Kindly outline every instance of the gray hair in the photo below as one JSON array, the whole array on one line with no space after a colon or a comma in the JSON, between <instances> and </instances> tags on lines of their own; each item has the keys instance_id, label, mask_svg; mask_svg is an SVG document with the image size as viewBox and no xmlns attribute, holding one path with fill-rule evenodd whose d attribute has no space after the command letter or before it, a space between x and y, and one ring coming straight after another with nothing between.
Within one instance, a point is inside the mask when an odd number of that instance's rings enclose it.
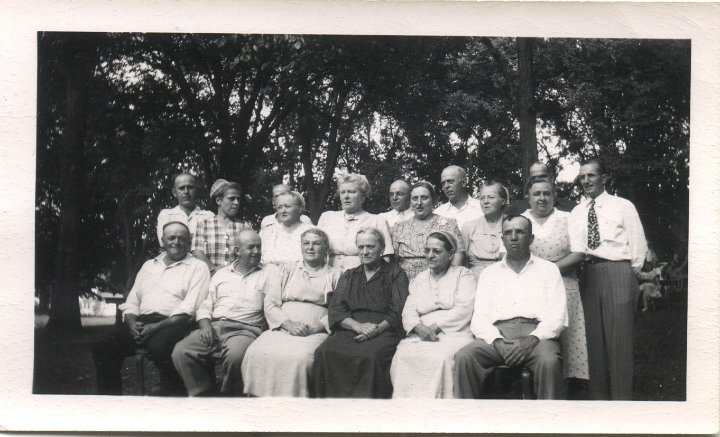
<instances>
[{"instance_id":1,"label":"gray hair","mask_svg":"<svg viewBox=\"0 0 720 437\"><path fill-rule=\"evenodd\" d=\"M323 242L326 247L329 248L329 237L322 229L315 227L312 228L308 229L301 234L301 240L305 238L306 235L311 234L317 235Z\"/></svg>"},{"instance_id":2,"label":"gray hair","mask_svg":"<svg viewBox=\"0 0 720 437\"><path fill-rule=\"evenodd\" d=\"M367 227L362 227L357 231L356 236L356 245L357 243L357 237L362 234L369 234L375 236L379 242L384 252L386 243L383 235L378 229L374 227L366 226Z\"/></svg>"},{"instance_id":3,"label":"gray hair","mask_svg":"<svg viewBox=\"0 0 720 437\"><path fill-rule=\"evenodd\" d=\"M371 188L367 178L363 174L349 173L338 176L337 185L339 192L339 187L343 184L352 183L357 185L358 189L365 198L369 197L371 193Z\"/></svg>"},{"instance_id":4,"label":"gray hair","mask_svg":"<svg viewBox=\"0 0 720 437\"><path fill-rule=\"evenodd\" d=\"M463 181L467 181L467 174L464 168L461 167L456 165L451 165L443 169L443 172L447 170L453 170L457 172Z\"/></svg>"}]
</instances>

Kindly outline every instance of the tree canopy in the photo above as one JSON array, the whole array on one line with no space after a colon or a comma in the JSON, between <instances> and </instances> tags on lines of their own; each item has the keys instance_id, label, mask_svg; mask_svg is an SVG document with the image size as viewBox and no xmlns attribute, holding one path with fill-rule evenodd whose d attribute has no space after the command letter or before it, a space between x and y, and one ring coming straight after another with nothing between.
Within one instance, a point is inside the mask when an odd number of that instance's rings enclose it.
<instances>
[{"instance_id":1,"label":"tree canopy","mask_svg":"<svg viewBox=\"0 0 720 437\"><path fill-rule=\"evenodd\" d=\"M270 186L284 180L295 186L308 200L309 214L315 222L322 211L336 207L334 178L339 171L362 172L371 180L373 192L365 207L372 212L387 210L386 188L394 178L425 179L438 185L441 169L452 163L466 167L473 188L483 179L495 178L506 184L515 196L521 196L525 165L532 156L538 156L555 168L595 155L609 163L614 191L636 203L648 236L660 257L687 256L689 147L690 40L570 39L459 37L62 33L45 32L38 34L38 98L36 244L36 289L53 286L57 325L77 325L78 316L71 307L81 279L91 280L102 271L118 289L127 290L142 262L158 251L153 228L160 209L174 205L170 192L171 175L180 170L194 173L207 188L218 177L239 182L244 189L243 217L255 223L271 209ZM578 197L578 189L568 183L559 185L565 195Z\"/></svg>"}]
</instances>

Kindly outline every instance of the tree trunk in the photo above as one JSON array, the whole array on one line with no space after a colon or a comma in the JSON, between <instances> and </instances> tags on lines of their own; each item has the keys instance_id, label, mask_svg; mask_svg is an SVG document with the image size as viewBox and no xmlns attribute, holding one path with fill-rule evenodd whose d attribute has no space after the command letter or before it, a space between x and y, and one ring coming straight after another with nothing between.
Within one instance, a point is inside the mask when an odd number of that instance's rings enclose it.
<instances>
[{"instance_id":1,"label":"tree trunk","mask_svg":"<svg viewBox=\"0 0 720 437\"><path fill-rule=\"evenodd\" d=\"M537 160L536 116L535 112L534 101L533 68L533 54L534 38L517 38L518 71L519 75L518 80L518 97L517 99L519 128L522 162L523 187L528 182L528 169L531 163Z\"/></svg>"},{"instance_id":2,"label":"tree trunk","mask_svg":"<svg viewBox=\"0 0 720 437\"><path fill-rule=\"evenodd\" d=\"M65 159L58 163L61 167L59 184L63 188L60 192L60 210L55 275L48 330L50 332L56 332L82 329L78 299L80 250L79 246L82 204L84 199L83 186L83 145L86 134L87 111L89 91L88 86L93 74L93 60L92 47L83 43L70 40L65 45L66 105L64 136L62 143Z\"/></svg>"}]
</instances>

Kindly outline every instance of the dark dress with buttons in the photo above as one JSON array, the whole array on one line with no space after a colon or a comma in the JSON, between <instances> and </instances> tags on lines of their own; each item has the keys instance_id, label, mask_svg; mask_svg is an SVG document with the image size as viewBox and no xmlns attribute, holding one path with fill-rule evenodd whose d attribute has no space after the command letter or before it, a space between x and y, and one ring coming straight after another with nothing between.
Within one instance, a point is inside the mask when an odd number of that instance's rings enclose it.
<instances>
[{"instance_id":1,"label":"dark dress with buttons","mask_svg":"<svg viewBox=\"0 0 720 437\"><path fill-rule=\"evenodd\" d=\"M398 343L404 336L401 319L402 310L408 294L408 277L400 267L381 261L381 268L367 281L362 265L343 273L329 302L328 313L328 324L333 331L330 337L315 351L311 395L317 397L362 398L390 398L392 394L392 387L389 370ZM359 343L353 338L358 335L354 331L341 328L340 322L349 317L361 323L379 323L386 320L391 327L374 338Z\"/></svg>"}]
</instances>

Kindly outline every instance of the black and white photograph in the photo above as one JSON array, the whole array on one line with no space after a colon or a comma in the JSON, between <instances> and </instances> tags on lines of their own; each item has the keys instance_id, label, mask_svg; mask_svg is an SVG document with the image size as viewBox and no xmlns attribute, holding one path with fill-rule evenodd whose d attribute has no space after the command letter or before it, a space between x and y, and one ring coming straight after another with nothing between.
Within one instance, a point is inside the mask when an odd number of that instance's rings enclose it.
<instances>
[{"instance_id":1,"label":"black and white photograph","mask_svg":"<svg viewBox=\"0 0 720 437\"><path fill-rule=\"evenodd\" d=\"M419 32L405 29L321 31L292 26L192 28L114 26L75 28L38 27L22 36L33 41L35 69L24 72L34 94L28 158L33 166L26 190L34 193L24 238L23 326L31 403L69 399L112 419L82 425L57 419L57 428L29 423L8 429L275 431L289 430L483 432L506 431L501 412L526 409L552 423L552 414L570 418L578 408L602 424L626 410L659 408L667 419L609 426L609 432L646 432L697 401L698 377L711 384L706 395L717 403L717 376L692 375L699 306L705 308L706 326L717 326L717 306L697 305L718 287L704 287L691 275L698 236L691 231L718 205L705 203L701 219L691 195L692 177L714 171L691 139L708 135L707 126L696 128L697 57L707 53L688 32L605 34L471 30L465 22L459 31ZM141 411L155 405L223 414L216 407L244 411L208 427L209 415L192 425L192 417L120 419L118 409ZM287 418L280 423L261 410L286 408L332 416L336 410L358 408L345 425ZM712 327L705 358L717 370L717 332ZM710 433L714 412L697 425ZM391 425L393 408L407 428ZM703 197L712 197L717 188L699 186ZM527 422L514 430L541 432ZM712 119L716 105L697 117ZM468 428L476 411L484 421ZM715 268L702 276L714 284ZM568 421L557 430L573 431Z\"/></svg>"}]
</instances>

